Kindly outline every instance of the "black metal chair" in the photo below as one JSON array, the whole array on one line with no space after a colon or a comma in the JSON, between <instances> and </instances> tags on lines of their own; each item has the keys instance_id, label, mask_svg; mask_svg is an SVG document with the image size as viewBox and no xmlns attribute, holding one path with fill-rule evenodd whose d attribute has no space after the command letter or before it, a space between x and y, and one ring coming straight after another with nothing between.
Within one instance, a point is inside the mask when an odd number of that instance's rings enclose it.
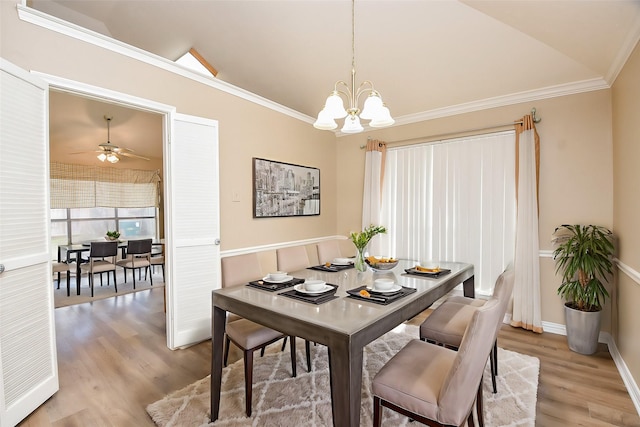
<instances>
[{"instance_id":1,"label":"black metal chair","mask_svg":"<svg viewBox=\"0 0 640 427\"><path fill-rule=\"evenodd\" d=\"M125 284L127 280L127 271L128 269L132 270L133 282L133 289L136 289L135 269L145 269L145 278L146 276L147 269L150 269L151 261L152 239L143 239L139 240L129 240L127 246L126 257L115 264L121 267L124 269ZM151 273L150 276L150 281L152 287L153 285L153 281Z\"/></svg>"},{"instance_id":2,"label":"black metal chair","mask_svg":"<svg viewBox=\"0 0 640 427\"><path fill-rule=\"evenodd\" d=\"M116 263L115 263L118 251L118 243L114 241L110 242L104 241L106 242L91 242L89 254L89 259L87 263L81 265L81 271L88 273L88 278L91 291L91 297L94 297L94 274L101 273L105 273L113 272L115 291L117 294L116 267ZM82 278L78 278L79 282Z\"/></svg>"}]
</instances>

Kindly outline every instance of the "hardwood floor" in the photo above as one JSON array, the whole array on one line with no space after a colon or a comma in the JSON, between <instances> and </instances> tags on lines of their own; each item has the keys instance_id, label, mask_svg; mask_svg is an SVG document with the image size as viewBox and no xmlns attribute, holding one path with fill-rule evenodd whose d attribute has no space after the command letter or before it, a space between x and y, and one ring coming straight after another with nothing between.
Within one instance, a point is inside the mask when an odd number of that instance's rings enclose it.
<instances>
[{"instance_id":1,"label":"hardwood floor","mask_svg":"<svg viewBox=\"0 0 640 427\"><path fill-rule=\"evenodd\" d=\"M163 309L163 289L159 288L55 310L60 390L19 425L26 427L63 426L67 427L154 426L145 409L146 405L209 374L211 349L208 341L183 350L171 351L166 347L165 320ZM504 325L497 341L504 348L538 357L541 362L536 425L544 427L565 426L640 426L640 419L604 344L594 356L583 356L569 351L564 337L547 333L539 335ZM418 326L428 314L429 309L408 322ZM242 357L236 348L231 348L230 362Z\"/></svg>"}]
</instances>

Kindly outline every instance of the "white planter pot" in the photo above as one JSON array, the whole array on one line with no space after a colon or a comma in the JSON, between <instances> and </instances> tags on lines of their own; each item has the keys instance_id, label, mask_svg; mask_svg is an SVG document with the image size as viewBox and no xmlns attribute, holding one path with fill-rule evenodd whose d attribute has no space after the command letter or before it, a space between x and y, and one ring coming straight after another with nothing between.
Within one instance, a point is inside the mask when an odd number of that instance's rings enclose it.
<instances>
[{"instance_id":1,"label":"white planter pot","mask_svg":"<svg viewBox=\"0 0 640 427\"><path fill-rule=\"evenodd\" d=\"M601 311L593 312L588 312L576 310L569 307L565 303L565 319L568 345L571 350L581 354L589 355L596 352L598 345L598 340L600 328Z\"/></svg>"}]
</instances>

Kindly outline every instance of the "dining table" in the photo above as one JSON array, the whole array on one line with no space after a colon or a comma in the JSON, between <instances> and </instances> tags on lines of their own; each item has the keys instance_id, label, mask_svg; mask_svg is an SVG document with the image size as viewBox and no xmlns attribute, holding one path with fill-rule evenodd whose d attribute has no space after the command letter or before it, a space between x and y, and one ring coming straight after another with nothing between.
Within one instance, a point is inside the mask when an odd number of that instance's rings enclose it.
<instances>
[{"instance_id":1,"label":"dining table","mask_svg":"<svg viewBox=\"0 0 640 427\"><path fill-rule=\"evenodd\" d=\"M57 251L57 261L67 263L76 262L76 277L79 278L81 274L81 263L87 261L82 259L82 253L89 252L91 245L91 241L84 241L86 242L63 245L59 245ZM128 240L117 240L118 247L121 251L121 258L125 259ZM164 246L164 240L152 240L152 246ZM76 280L77 295L80 295L80 281ZM104 240L94 240L97 241L106 241Z\"/></svg>"},{"instance_id":2,"label":"dining table","mask_svg":"<svg viewBox=\"0 0 640 427\"><path fill-rule=\"evenodd\" d=\"M413 268L419 263L414 260L399 260L398 264L389 271L359 271L349 268L332 271L311 268L287 273L297 282L310 279L317 279L338 287L332 297L321 303L314 303L295 297L292 287L275 290L258 286L256 282L212 290L212 339L210 417L212 422L218 419L222 387L223 345L227 311L279 331L288 336L299 337L328 347L333 425L339 427L347 426L355 427L360 425L361 391L364 347L387 332L418 314L461 284L466 297L475 297L474 284L474 268L472 264L457 262L437 262L441 274L421 274ZM357 290L371 288L374 280L380 278L393 279L402 296L381 302L372 291L370 298L362 297Z\"/></svg>"}]
</instances>

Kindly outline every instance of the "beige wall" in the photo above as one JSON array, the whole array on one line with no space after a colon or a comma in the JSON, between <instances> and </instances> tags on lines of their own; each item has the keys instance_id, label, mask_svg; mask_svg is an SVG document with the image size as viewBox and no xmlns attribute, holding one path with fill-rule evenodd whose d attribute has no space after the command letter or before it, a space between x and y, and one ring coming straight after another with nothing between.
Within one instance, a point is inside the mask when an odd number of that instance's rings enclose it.
<instances>
[{"instance_id":1,"label":"beige wall","mask_svg":"<svg viewBox=\"0 0 640 427\"><path fill-rule=\"evenodd\" d=\"M32 70L116 91L176 107L177 112L219 120L221 229L222 250L258 245L334 235L336 227L337 207L335 193L336 166L335 139L332 133L315 130L311 125L212 88L109 51L47 30L19 20L14 2L2 1L0 5L0 52L3 58L27 70ZM320 216L270 219L252 219L252 160L253 156L320 168L322 197ZM240 193L240 202L232 202L233 191Z\"/></svg>"},{"instance_id":2,"label":"beige wall","mask_svg":"<svg viewBox=\"0 0 640 427\"><path fill-rule=\"evenodd\" d=\"M640 384L640 311L637 306L640 296L640 217L640 169L639 165L640 153L640 45L637 46L613 85L613 136L614 222L614 231L618 237L618 258L622 264L632 269L635 280L623 271L618 272L617 292L618 314L616 341L621 354L634 378L636 384Z\"/></svg>"}]
</instances>

